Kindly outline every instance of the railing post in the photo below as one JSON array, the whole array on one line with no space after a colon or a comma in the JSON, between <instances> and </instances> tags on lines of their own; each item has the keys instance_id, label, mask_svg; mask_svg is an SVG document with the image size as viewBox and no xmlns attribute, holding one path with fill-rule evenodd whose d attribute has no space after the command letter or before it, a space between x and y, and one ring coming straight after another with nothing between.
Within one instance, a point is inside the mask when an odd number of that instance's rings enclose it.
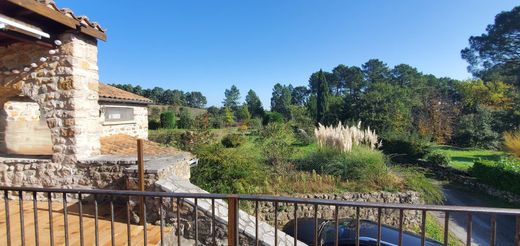
<instances>
[{"instance_id":1,"label":"railing post","mask_svg":"<svg viewBox=\"0 0 520 246\"><path fill-rule=\"evenodd\" d=\"M144 140L142 139L138 139L137 142L137 155L138 177L138 188L140 192L145 191L144 170ZM146 223L146 218L142 217L144 216L144 206L143 206L145 201L144 196L139 196L140 204L140 214L141 218L140 221L141 225L145 225L143 224Z\"/></svg>"},{"instance_id":2,"label":"railing post","mask_svg":"<svg viewBox=\"0 0 520 246\"><path fill-rule=\"evenodd\" d=\"M230 196L229 198L228 196L228 245L231 246L238 246L239 241L238 228L239 210L239 206L238 197L234 196Z\"/></svg>"}]
</instances>

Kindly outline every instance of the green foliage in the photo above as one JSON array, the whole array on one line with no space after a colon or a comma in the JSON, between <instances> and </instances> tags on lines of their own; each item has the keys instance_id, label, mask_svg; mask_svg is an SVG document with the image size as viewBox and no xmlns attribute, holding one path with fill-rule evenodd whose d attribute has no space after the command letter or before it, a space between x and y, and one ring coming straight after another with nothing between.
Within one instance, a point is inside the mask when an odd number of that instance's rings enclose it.
<instances>
[{"instance_id":1,"label":"green foliage","mask_svg":"<svg viewBox=\"0 0 520 246\"><path fill-rule=\"evenodd\" d=\"M518 34L520 19L520 5L509 11L504 11L495 16L494 24L488 25L485 33L479 36L474 36L470 37L469 42L470 46L461 51L462 56L470 65L467 69L476 76L486 77L490 75L503 79L511 84L514 84L520 88L520 36Z\"/></svg>"},{"instance_id":2,"label":"green foliage","mask_svg":"<svg viewBox=\"0 0 520 246\"><path fill-rule=\"evenodd\" d=\"M250 112L249 111L247 106L245 105L240 107L239 107L236 113L236 115L237 121L242 122L248 122L250 120L251 116Z\"/></svg>"},{"instance_id":3,"label":"green foliage","mask_svg":"<svg viewBox=\"0 0 520 246\"><path fill-rule=\"evenodd\" d=\"M178 123L178 128L183 129L190 129L194 127L195 123L194 119L193 118L188 110L181 110Z\"/></svg>"},{"instance_id":4,"label":"green foliage","mask_svg":"<svg viewBox=\"0 0 520 246\"><path fill-rule=\"evenodd\" d=\"M393 191L398 190L400 185L398 179L394 176L390 174L388 169L385 164L385 157L381 152L372 150L363 146L355 146L351 152L346 153L330 148L315 148L310 151L301 158L297 160L297 166L300 170L307 171L312 171L314 170L320 174L332 175L340 177L349 183L351 189L359 191L384 190Z\"/></svg>"},{"instance_id":5,"label":"green foliage","mask_svg":"<svg viewBox=\"0 0 520 246\"><path fill-rule=\"evenodd\" d=\"M242 145L247 141L243 135L242 134L233 133L226 135L221 141L222 145L227 148L234 148L238 147Z\"/></svg>"},{"instance_id":6,"label":"green foliage","mask_svg":"<svg viewBox=\"0 0 520 246\"><path fill-rule=\"evenodd\" d=\"M253 90L249 90L245 100L248 109L252 116L253 117L263 117L264 113L264 111L261 100Z\"/></svg>"},{"instance_id":7,"label":"green foliage","mask_svg":"<svg viewBox=\"0 0 520 246\"><path fill-rule=\"evenodd\" d=\"M234 85L231 85L233 86L229 89L226 89L225 92L225 98L223 101L223 103L224 107L228 107L234 110L238 107L240 98L240 92L238 88Z\"/></svg>"},{"instance_id":8,"label":"green foliage","mask_svg":"<svg viewBox=\"0 0 520 246\"><path fill-rule=\"evenodd\" d=\"M389 155L390 159L395 162L402 163L414 163L418 159L423 158L423 156L427 154L429 149L431 145L428 141L415 134L388 133L383 137L382 141L383 143L381 148L385 154Z\"/></svg>"},{"instance_id":9,"label":"green foliage","mask_svg":"<svg viewBox=\"0 0 520 246\"><path fill-rule=\"evenodd\" d=\"M170 111L166 112L164 112L160 114L160 122L161 128L168 129L175 129L176 127L176 120L175 113Z\"/></svg>"},{"instance_id":10,"label":"green foliage","mask_svg":"<svg viewBox=\"0 0 520 246\"><path fill-rule=\"evenodd\" d=\"M230 126L234 124L235 122L234 116L233 113L229 107L225 107L223 113L223 119L224 123L226 126Z\"/></svg>"},{"instance_id":11,"label":"green foliage","mask_svg":"<svg viewBox=\"0 0 520 246\"><path fill-rule=\"evenodd\" d=\"M507 157L506 153L498 151L491 150L475 149L471 149L459 148L451 146L434 146L431 151L444 153L445 155L450 157L450 161L449 165L453 168L465 171L472 167L475 161L484 160L494 161L498 161L503 158Z\"/></svg>"},{"instance_id":12,"label":"green foliage","mask_svg":"<svg viewBox=\"0 0 520 246\"><path fill-rule=\"evenodd\" d=\"M477 178L479 181L505 191L509 191L520 195L520 162L516 160L505 158L499 161L476 161L473 166L470 170L471 175Z\"/></svg>"},{"instance_id":13,"label":"green foliage","mask_svg":"<svg viewBox=\"0 0 520 246\"><path fill-rule=\"evenodd\" d=\"M263 125L267 125L271 123L283 123L284 121L284 116L281 114L277 112L266 112L264 116L262 121Z\"/></svg>"},{"instance_id":14,"label":"green foliage","mask_svg":"<svg viewBox=\"0 0 520 246\"><path fill-rule=\"evenodd\" d=\"M293 135L291 130L287 124L279 123L270 123L261 131L259 139L260 147L261 145L262 154L265 158L268 164L273 166L276 172L283 173L288 171L292 169L291 162L291 158L295 150L293 145L294 141Z\"/></svg>"},{"instance_id":15,"label":"green foliage","mask_svg":"<svg viewBox=\"0 0 520 246\"><path fill-rule=\"evenodd\" d=\"M180 90L176 90L164 89L160 87L155 87L152 89L144 89L140 86L135 86L128 84L112 84L112 86L153 100L155 103L165 105L190 106L188 107L202 108L206 105L207 101L206 97L200 92L195 91L193 92L185 92Z\"/></svg>"},{"instance_id":16,"label":"green foliage","mask_svg":"<svg viewBox=\"0 0 520 246\"><path fill-rule=\"evenodd\" d=\"M439 204L443 201L444 197L443 193L439 186L426 177L423 170L415 168L402 168L396 167L392 170L404 179L404 183L407 189L416 191L420 193L422 199L424 199L427 204Z\"/></svg>"},{"instance_id":17,"label":"green foliage","mask_svg":"<svg viewBox=\"0 0 520 246\"><path fill-rule=\"evenodd\" d=\"M318 87L316 101L317 101L316 108L316 121L321 123L325 115L329 109L329 88L327 80L322 70L320 70L318 76Z\"/></svg>"},{"instance_id":18,"label":"green foliage","mask_svg":"<svg viewBox=\"0 0 520 246\"><path fill-rule=\"evenodd\" d=\"M297 143L302 146L306 146L312 144L314 141L314 139L311 134L300 128L296 128L298 129L295 129L294 135Z\"/></svg>"},{"instance_id":19,"label":"green foliage","mask_svg":"<svg viewBox=\"0 0 520 246\"><path fill-rule=\"evenodd\" d=\"M284 119L291 119L291 112L290 107L292 98L290 86L282 86L282 85L278 83L274 85L274 86L271 99L271 111L273 112L277 112L281 114L286 118Z\"/></svg>"},{"instance_id":20,"label":"green foliage","mask_svg":"<svg viewBox=\"0 0 520 246\"><path fill-rule=\"evenodd\" d=\"M149 119L148 124L148 129L151 130L156 130L160 128L161 128L161 124L160 121L153 119Z\"/></svg>"},{"instance_id":21,"label":"green foliage","mask_svg":"<svg viewBox=\"0 0 520 246\"><path fill-rule=\"evenodd\" d=\"M196 152L199 161L198 165L192 168L191 182L211 193L219 193L250 194L260 192L262 185L266 178L266 170L242 148L224 148L219 145L210 145L199 148Z\"/></svg>"},{"instance_id":22,"label":"green foliage","mask_svg":"<svg viewBox=\"0 0 520 246\"><path fill-rule=\"evenodd\" d=\"M432 165L446 167L450 165L451 158L443 152L439 151L433 151L425 155L425 157L424 157L427 162Z\"/></svg>"},{"instance_id":23,"label":"green foliage","mask_svg":"<svg viewBox=\"0 0 520 246\"><path fill-rule=\"evenodd\" d=\"M181 131L170 129L159 129L161 130L157 130L149 131L149 134L148 139L151 141L170 146L175 146L177 141L182 133Z\"/></svg>"},{"instance_id":24,"label":"green foliage","mask_svg":"<svg viewBox=\"0 0 520 246\"><path fill-rule=\"evenodd\" d=\"M484 108L478 108L476 113L468 114L461 117L458 123L454 138L453 140L456 145L464 147L491 149L497 149L500 143L500 135L494 131L492 126L493 120L492 113L488 110Z\"/></svg>"}]
</instances>

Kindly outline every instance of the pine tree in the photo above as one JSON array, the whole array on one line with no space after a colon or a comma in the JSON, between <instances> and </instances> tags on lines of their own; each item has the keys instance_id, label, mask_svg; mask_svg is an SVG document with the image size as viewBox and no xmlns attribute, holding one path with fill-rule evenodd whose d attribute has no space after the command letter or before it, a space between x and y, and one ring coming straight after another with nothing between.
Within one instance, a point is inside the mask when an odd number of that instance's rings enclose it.
<instances>
[{"instance_id":1,"label":"pine tree","mask_svg":"<svg viewBox=\"0 0 520 246\"><path fill-rule=\"evenodd\" d=\"M320 70L319 73L319 84L317 92L317 97L316 118L317 122L322 122L323 119L329 107L328 103L329 97L329 87L326 79L324 74L322 70Z\"/></svg>"}]
</instances>

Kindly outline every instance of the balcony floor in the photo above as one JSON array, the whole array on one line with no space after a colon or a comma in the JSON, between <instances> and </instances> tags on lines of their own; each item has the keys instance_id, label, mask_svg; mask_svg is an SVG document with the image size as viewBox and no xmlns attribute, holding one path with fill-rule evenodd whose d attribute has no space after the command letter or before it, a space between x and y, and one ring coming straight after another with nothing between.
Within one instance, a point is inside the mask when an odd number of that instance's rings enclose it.
<instances>
[{"instance_id":1,"label":"balcony floor","mask_svg":"<svg viewBox=\"0 0 520 246\"><path fill-rule=\"evenodd\" d=\"M39 245L50 245L49 209L46 201L42 202L38 201L37 212L38 219ZM61 202L52 202L54 242L55 245L65 245L65 236L63 206ZM9 204L11 245L22 245L21 239L20 216L19 201L10 199ZM80 245L79 207L77 203L68 205L68 233L69 245ZM111 230L110 211L109 206L99 206L99 218L98 222L99 228L99 245L112 245L111 236ZM114 207L115 215L114 227L115 245L128 245L127 236L126 211L126 207L120 208ZM33 201L23 201L24 219L25 245L36 245L35 240L35 234ZM95 229L94 206L89 204L83 206L84 245L95 245ZM147 224L147 241L148 245L156 245L160 243L160 226ZM144 237L143 226L131 224L131 245L144 245ZM0 238L7 239L5 204L2 198L0 206ZM171 232L172 228L164 226L164 237Z\"/></svg>"}]
</instances>

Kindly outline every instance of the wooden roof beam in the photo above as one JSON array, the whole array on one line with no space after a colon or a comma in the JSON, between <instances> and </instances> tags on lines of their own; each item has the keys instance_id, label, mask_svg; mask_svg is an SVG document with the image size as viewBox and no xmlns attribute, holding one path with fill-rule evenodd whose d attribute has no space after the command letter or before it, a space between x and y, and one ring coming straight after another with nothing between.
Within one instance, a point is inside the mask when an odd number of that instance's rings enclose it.
<instances>
[{"instance_id":1,"label":"wooden roof beam","mask_svg":"<svg viewBox=\"0 0 520 246\"><path fill-rule=\"evenodd\" d=\"M80 21L66 16L59 12L49 8L48 7L36 2L33 0L5 0L10 3L28 10L33 12L41 16L45 17L63 25L71 29L77 30L88 35L99 39L105 41L107 40L106 33L102 32L95 28L88 26L83 26Z\"/></svg>"}]
</instances>

